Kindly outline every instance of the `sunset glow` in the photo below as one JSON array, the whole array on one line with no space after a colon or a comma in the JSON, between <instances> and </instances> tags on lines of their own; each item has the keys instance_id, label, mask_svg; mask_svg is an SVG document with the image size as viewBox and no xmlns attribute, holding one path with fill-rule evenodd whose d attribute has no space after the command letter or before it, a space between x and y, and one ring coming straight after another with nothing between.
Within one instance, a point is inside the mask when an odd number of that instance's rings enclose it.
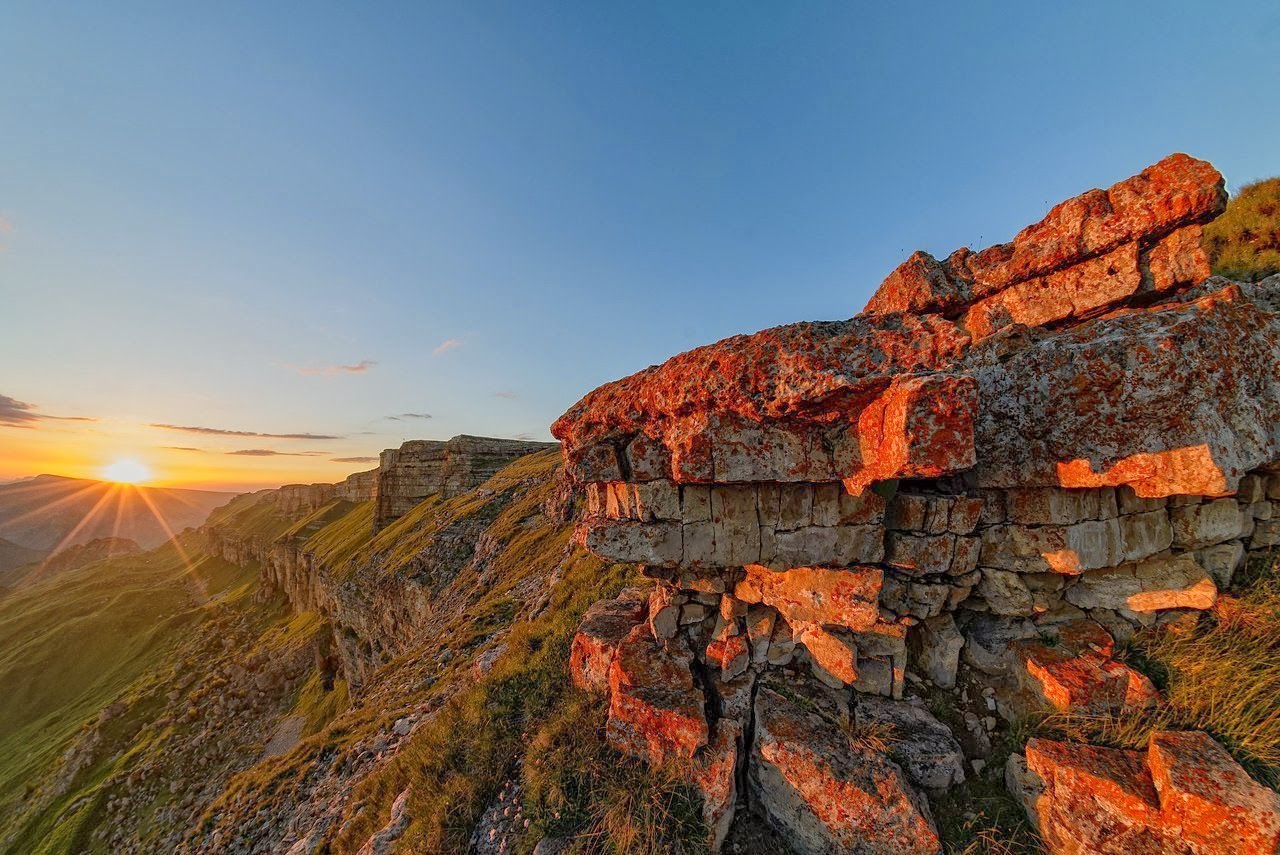
<instances>
[{"instance_id":1,"label":"sunset glow","mask_svg":"<svg viewBox=\"0 0 1280 855\"><path fill-rule=\"evenodd\" d=\"M106 466L103 470L103 477L107 480L119 483L134 484L142 484L151 480L152 474L148 466L134 459L120 459Z\"/></svg>"}]
</instances>

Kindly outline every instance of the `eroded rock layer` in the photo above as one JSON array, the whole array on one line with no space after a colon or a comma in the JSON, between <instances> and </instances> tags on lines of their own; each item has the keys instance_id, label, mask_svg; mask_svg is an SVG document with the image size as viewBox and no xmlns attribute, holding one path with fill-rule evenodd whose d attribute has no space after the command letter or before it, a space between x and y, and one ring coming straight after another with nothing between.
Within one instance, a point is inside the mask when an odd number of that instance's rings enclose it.
<instances>
[{"instance_id":1,"label":"eroded rock layer","mask_svg":"<svg viewBox=\"0 0 1280 855\"><path fill-rule=\"evenodd\" d=\"M599 557L639 564L654 583L647 600L600 604L575 640L575 677L581 686L610 694L610 737L619 748L657 762L681 763L706 796L710 843L718 847L734 805L697 770L736 763L739 795L803 852L936 852L940 847L925 794L943 792L988 755L996 714L1009 718L1034 707L1101 714L1159 704L1151 681L1112 656L1117 638L1209 608L1248 555L1280 542L1280 276L1249 285L1210 277L1199 233L1225 206L1222 177L1207 163L1175 154L1126 181L1067 200L1007 244L938 259L917 252L885 281L863 314L848 321L789 325L704 346L591 392L554 424L570 474L586 495L579 537ZM926 682L942 690L965 687L964 732L951 732L911 696ZM1150 810L1174 811L1151 800L1145 771L1123 757L1115 763ZM1045 829L1054 853L1080 845ZM1149 822L1141 833L1157 841L1169 829Z\"/></svg>"},{"instance_id":2,"label":"eroded rock layer","mask_svg":"<svg viewBox=\"0 0 1280 855\"><path fill-rule=\"evenodd\" d=\"M382 529L434 494L447 499L480 485L500 469L517 458L554 446L548 443L459 435L446 441L426 440L408 440L398 448L383 450L377 471L374 531Z\"/></svg>"}]
</instances>

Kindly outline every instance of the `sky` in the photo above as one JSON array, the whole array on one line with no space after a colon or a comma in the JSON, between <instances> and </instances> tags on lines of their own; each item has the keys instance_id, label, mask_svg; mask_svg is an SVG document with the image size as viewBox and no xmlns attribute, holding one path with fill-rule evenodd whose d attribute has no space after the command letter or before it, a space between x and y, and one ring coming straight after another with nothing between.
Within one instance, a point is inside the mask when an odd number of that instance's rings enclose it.
<instances>
[{"instance_id":1,"label":"sky","mask_svg":"<svg viewBox=\"0 0 1280 855\"><path fill-rule=\"evenodd\" d=\"M462 2L47 3L6 0L0 13L0 481L46 473L95 478L121 459L143 463L158 484L244 489L290 482L338 480L404 440L469 434L550 439L548 424L590 389L703 343L792 321L846 318L858 312L884 276L917 247L938 254L1005 241L1061 199L1126 177L1175 150L1211 160L1234 186L1280 173L1280 5L1274 1L1201 3L734 3Z\"/></svg>"}]
</instances>

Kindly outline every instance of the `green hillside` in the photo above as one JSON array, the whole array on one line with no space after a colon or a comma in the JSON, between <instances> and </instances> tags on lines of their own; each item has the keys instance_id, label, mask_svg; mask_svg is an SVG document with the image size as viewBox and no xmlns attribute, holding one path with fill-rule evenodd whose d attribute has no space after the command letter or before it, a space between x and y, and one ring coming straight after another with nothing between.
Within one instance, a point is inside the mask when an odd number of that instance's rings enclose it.
<instances>
[{"instance_id":1,"label":"green hillside","mask_svg":"<svg viewBox=\"0 0 1280 855\"><path fill-rule=\"evenodd\" d=\"M1243 186L1230 201L1224 214L1204 228L1204 245L1215 274L1242 281L1256 281L1280 272L1280 178L1273 178Z\"/></svg>"}]
</instances>

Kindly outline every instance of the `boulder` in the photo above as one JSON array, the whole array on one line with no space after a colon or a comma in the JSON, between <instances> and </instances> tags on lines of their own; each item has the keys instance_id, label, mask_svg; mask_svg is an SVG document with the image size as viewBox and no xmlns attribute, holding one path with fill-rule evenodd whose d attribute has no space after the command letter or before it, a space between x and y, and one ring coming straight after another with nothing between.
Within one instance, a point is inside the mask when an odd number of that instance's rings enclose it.
<instances>
[{"instance_id":1,"label":"boulder","mask_svg":"<svg viewBox=\"0 0 1280 855\"><path fill-rule=\"evenodd\" d=\"M657 765L676 758L690 759L709 739L703 693L694 682L691 668L692 656L677 643L662 644L653 637L646 622L636 625L619 646L609 670L610 705L606 733L609 743L622 752L644 758Z\"/></svg>"},{"instance_id":2,"label":"boulder","mask_svg":"<svg viewBox=\"0 0 1280 855\"><path fill-rule=\"evenodd\" d=\"M1159 801L1142 752L1066 743L1034 738L1027 743L1025 758L1027 773L1019 796L1035 805L1028 812L1051 855L1094 853L1101 855L1190 855L1191 850L1161 826Z\"/></svg>"},{"instance_id":3,"label":"boulder","mask_svg":"<svg viewBox=\"0 0 1280 855\"><path fill-rule=\"evenodd\" d=\"M964 783L964 754L949 728L934 717L922 703L869 696L859 696L855 713L857 728L881 728L887 731L888 753L906 773L911 782L933 794L942 795L952 786Z\"/></svg>"},{"instance_id":4,"label":"boulder","mask_svg":"<svg viewBox=\"0 0 1280 855\"><path fill-rule=\"evenodd\" d=\"M1148 758L1155 789L1159 798L1165 825L1176 830L1197 855L1236 855L1247 852L1274 853L1280 850L1280 795L1252 780L1241 766L1212 738L1202 732L1157 732L1149 741Z\"/></svg>"},{"instance_id":5,"label":"boulder","mask_svg":"<svg viewBox=\"0 0 1280 855\"><path fill-rule=\"evenodd\" d=\"M1152 706L1158 701L1158 692L1148 678L1127 665L1111 658L1114 643L1109 633L1093 620L1080 620L1057 628L1057 637L1050 642L1038 639L1020 641L1015 644L1016 674L1021 685L1032 692L1042 703L1064 713L1103 714L1134 710Z\"/></svg>"},{"instance_id":6,"label":"boulder","mask_svg":"<svg viewBox=\"0 0 1280 855\"><path fill-rule=\"evenodd\" d=\"M1202 732L1153 732L1147 751L1130 751L1032 738L1027 744L1025 757L1013 754L1006 768L1006 786L1023 806L1051 855L1158 855L1233 855L1280 852L1280 794L1253 781L1241 766L1213 739Z\"/></svg>"},{"instance_id":7,"label":"boulder","mask_svg":"<svg viewBox=\"0 0 1280 855\"><path fill-rule=\"evenodd\" d=\"M645 620L646 606L644 601L633 596L623 596L614 599L599 601L589 608L583 617L571 645L569 667L571 677L575 685L585 690L599 693L607 690L610 668L619 646L637 624Z\"/></svg>"},{"instance_id":8,"label":"boulder","mask_svg":"<svg viewBox=\"0 0 1280 855\"><path fill-rule=\"evenodd\" d=\"M750 780L756 802L769 821L799 854L845 852L860 855L934 855L942 849L928 805L895 762L869 744L853 740L839 726L765 686L757 690L755 709L756 728L751 751Z\"/></svg>"}]
</instances>

